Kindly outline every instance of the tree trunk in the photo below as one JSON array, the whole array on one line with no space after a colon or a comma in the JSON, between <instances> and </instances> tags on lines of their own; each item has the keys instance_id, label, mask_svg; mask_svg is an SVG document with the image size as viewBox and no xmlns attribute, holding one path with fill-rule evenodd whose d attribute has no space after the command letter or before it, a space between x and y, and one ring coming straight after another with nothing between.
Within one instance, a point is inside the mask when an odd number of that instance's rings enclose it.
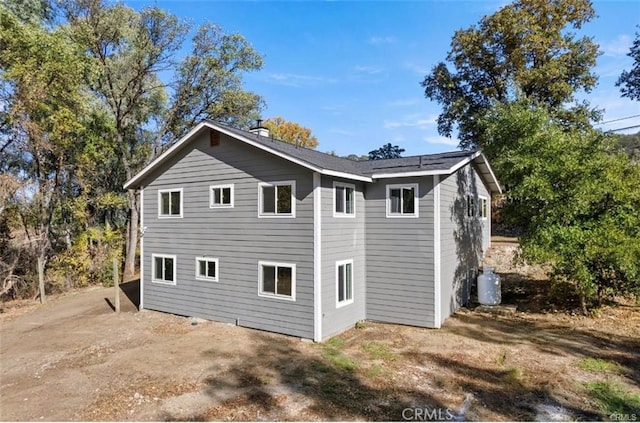
<instances>
[{"instance_id":1,"label":"tree trunk","mask_svg":"<svg viewBox=\"0 0 640 423\"><path fill-rule=\"evenodd\" d=\"M136 190L130 189L128 192L129 220L127 227L126 249L124 269L123 280L128 280L132 279L135 273L135 263L138 237L139 217L139 196Z\"/></svg>"},{"instance_id":2,"label":"tree trunk","mask_svg":"<svg viewBox=\"0 0 640 423\"><path fill-rule=\"evenodd\" d=\"M585 316L588 315L588 310L585 295L582 293L580 293L579 296L580 303L582 311Z\"/></svg>"}]
</instances>

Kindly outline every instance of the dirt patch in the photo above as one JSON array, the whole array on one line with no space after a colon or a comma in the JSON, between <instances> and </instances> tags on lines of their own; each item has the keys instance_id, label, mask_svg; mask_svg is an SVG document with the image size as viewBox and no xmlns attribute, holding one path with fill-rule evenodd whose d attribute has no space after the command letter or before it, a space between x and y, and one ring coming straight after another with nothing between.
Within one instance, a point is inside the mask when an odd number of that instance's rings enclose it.
<instances>
[{"instance_id":1,"label":"dirt patch","mask_svg":"<svg viewBox=\"0 0 640 423\"><path fill-rule=\"evenodd\" d=\"M4 307L12 312L0 318L2 333L0 340L0 419L5 420L98 420L127 421L210 420L238 421L281 420L507 420L610 420L613 413L628 414L640 399L640 308L631 304L603 308L596 318L574 315L544 306L548 283L539 269L516 266L509 261L515 249L511 242L498 243L486 257L503 277L503 299L519 306L515 315L492 315L465 308L444 323L442 330L434 330L366 322L322 344L305 343L295 338L150 311L113 313L107 301L113 289L90 289L50 300L45 306ZM539 308L526 306L540 295Z\"/></svg>"}]
</instances>

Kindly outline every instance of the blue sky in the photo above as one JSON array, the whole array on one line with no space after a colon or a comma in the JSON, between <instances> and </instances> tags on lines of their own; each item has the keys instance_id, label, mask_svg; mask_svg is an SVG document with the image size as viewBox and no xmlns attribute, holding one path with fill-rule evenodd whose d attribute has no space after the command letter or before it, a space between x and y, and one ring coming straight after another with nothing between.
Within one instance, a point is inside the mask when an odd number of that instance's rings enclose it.
<instances>
[{"instance_id":1,"label":"blue sky","mask_svg":"<svg viewBox=\"0 0 640 423\"><path fill-rule=\"evenodd\" d=\"M219 25L228 33L240 33L264 56L264 66L261 71L244 75L245 88L264 96L267 106L263 113L264 118L279 116L310 128L319 140L318 151L334 151L339 155L364 154L390 141L406 149L405 156L456 150L457 140L438 136L435 120L440 112L440 105L426 99L419 84L434 64L445 59L454 30L468 27L509 2L503 1L436 1L298 2L232 1L124 0L134 8L154 4L190 21L195 27L206 20ZM580 94L595 106L605 109L604 122L640 114L640 103L622 99L618 88L614 85L622 70L631 68L632 60L626 55L640 23L640 2L633 0L620 1L594 1L597 18L583 27L579 34L593 36L602 49L595 72L600 76L598 87L589 94ZM639 117L602 125L605 130L640 125Z\"/></svg>"}]
</instances>

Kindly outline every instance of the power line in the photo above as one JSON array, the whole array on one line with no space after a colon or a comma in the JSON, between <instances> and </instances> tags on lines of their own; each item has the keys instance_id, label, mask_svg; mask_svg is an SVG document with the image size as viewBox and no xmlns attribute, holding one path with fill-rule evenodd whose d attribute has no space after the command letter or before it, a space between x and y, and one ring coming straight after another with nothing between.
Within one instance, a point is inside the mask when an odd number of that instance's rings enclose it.
<instances>
[{"instance_id":1,"label":"power line","mask_svg":"<svg viewBox=\"0 0 640 423\"><path fill-rule=\"evenodd\" d=\"M631 119L633 118L640 117L640 114L630 116L621 118L619 118L603 122L596 123L595 125L597 126L620 121L625 120Z\"/></svg>"},{"instance_id":2,"label":"power line","mask_svg":"<svg viewBox=\"0 0 640 423\"><path fill-rule=\"evenodd\" d=\"M639 128L640 128L640 124L638 125L634 125L632 126L615 129L612 129L605 132L609 133L612 132L616 132L630 129Z\"/></svg>"}]
</instances>

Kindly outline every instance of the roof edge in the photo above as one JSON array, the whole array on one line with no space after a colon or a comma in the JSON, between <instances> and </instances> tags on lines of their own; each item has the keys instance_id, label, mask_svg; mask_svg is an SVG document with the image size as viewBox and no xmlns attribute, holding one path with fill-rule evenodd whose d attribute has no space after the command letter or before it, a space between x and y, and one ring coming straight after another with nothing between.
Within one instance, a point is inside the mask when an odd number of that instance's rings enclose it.
<instances>
[{"instance_id":1,"label":"roof edge","mask_svg":"<svg viewBox=\"0 0 640 423\"><path fill-rule=\"evenodd\" d=\"M318 173L326 175L340 177L362 181L371 182L373 179L367 176L329 170L315 166L309 163L276 150L272 149L265 145L230 131L224 127L210 121L203 121L197 125L167 150L155 159L123 185L123 189L129 189L135 186L146 176L160 164L175 154L182 148L199 132L205 127L214 130L218 131L228 136L246 143L267 152Z\"/></svg>"}]
</instances>

